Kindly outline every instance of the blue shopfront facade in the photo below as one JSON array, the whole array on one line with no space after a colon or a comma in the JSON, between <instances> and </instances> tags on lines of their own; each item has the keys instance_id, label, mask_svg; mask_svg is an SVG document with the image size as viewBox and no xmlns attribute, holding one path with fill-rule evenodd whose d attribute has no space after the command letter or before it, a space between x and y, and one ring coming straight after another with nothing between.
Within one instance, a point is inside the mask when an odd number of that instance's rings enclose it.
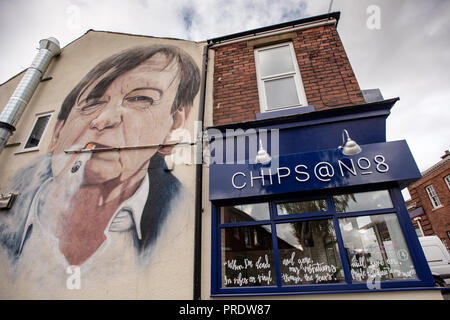
<instances>
[{"instance_id":1,"label":"blue shopfront facade","mask_svg":"<svg viewBox=\"0 0 450 320\"><path fill-rule=\"evenodd\" d=\"M405 140L386 142L386 120L397 98L363 105L272 117L266 115L259 120L209 128L210 144L210 166L209 199L212 205L212 296L298 294L428 289L435 284L408 215L401 192L403 188L422 177ZM348 133L361 149L349 154L343 150L343 132ZM263 148L272 157L269 163L255 163L256 148Z\"/></svg>"}]
</instances>

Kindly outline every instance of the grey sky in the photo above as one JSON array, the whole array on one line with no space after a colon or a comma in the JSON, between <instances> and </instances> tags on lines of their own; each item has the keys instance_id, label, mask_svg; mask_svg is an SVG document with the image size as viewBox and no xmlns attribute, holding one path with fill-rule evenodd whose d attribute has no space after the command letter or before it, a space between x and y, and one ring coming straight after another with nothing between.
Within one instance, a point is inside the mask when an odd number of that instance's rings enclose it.
<instances>
[{"instance_id":1,"label":"grey sky","mask_svg":"<svg viewBox=\"0 0 450 320\"><path fill-rule=\"evenodd\" d=\"M444 0L333 0L332 11L341 11L341 18L338 29L353 68L362 89L380 88L384 98L401 97L393 109L387 124L387 140L407 140L419 167L423 171L438 161L446 149L450 149L450 128L448 124L450 117L450 40L450 1ZM35 54L40 39L53 36L64 46L82 35L89 29L185 39L197 41L328 12L330 0L149 0L99 0L95 1L79 0L0 0L0 40L2 44L0 54L0 83L4 82L29 66ZM379 29L370 29L366 22L373 22L373 11L366 11L374 5L380 10Z\"/></svg>"}]
</instances>

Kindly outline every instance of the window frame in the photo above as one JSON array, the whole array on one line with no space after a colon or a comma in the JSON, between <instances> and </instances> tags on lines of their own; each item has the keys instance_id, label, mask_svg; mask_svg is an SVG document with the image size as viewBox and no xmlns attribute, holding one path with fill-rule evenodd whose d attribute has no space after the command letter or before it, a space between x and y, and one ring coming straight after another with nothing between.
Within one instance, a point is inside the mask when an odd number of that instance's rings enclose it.
<instances>
[{"instance_id":1,"label":"window frame","mask_svg":"<svg viewBox=\"0 0 450 320\"><path fill-rule=\"evenodd\" d=\"M444 178L444 180L449 190L450 190L450 173L448 176L447 174Z\"/></svg>"},{"instance_id":2,"label":"window frame","mask_svg":"<svg viewBox=\"0 0 450 320\"><path fill-rule=\"evenodd\" d=\"M275 111L299 107L304 107L308 105L306 96L300 72L294 48L292 42L284 42L277 44L255 48L254 52L256 73L258 90L260 109L261 113ZM294 79L297 96L299 100L299 104L278 107L269 109L267 105L267 97L264 83L267 81L286 78L293 77ZM287 46L288 46L294 68L294 71L271 75L265 77L261 77L259 52Z\"/></svg>"},{"instance_id":3,"label":"window frame","mask_svg":"<svg viewBox=\"0 0 450 320\"><path fill-rule=\"evenodd\" d=\"M411 222L399 188L395 187L382 188L388 190L393 206L392 208L342 213L336 212L332 198L336 194L376 191L381 189L349 190L334 192L323 191L320 195L291 197L282 199L278 198L265 200L269 205L270 219L256 221L221 224L220 219L220 207L225 206L230 206L242 204L260 203L265 201L231 201L212 203L211 264L211 296L221 297L226 296L253 295L267 294L274 295L297 294L335 293L352 292L370 292L390 290L394 289L403 290L416 287L430 287L435 285L424 255L420 248L420 244ZM366 282L352 282L351 271L344 247L344 242L339 225L339 219L347 217L369 216L394 213L397 218L405 243L410 255L411 261L415 269L417 279L380 281L380 288L369 289ZM334 283L291 285L282 285L278 250L276 238L276 224L283 223L316 220L324 220L331 219L334 227L339 255L344 273L344 282ZM222 287L221 251L221 230L228 227L264 225L271 225L272 246L275 275L274 275L276 286ZM283 202L316 200L326 198L328 210L314 213L283 215L276 214L276 205Z\"/></svg>"},{"instance_id":4,"label":"window frame","mask_svg":"<svg viewBox=\"0 0 450 320\"><path fill-rule=\"evenodd\" d=\"M50 112L45 112L36 114L34 122L26 138L21 151L20 153L25 152L31 151L35 151L39 150L39 148L48 128L53 115L54 111L48 111ZM49 116L49 118L47 122L40 138L37 146L26 148L26 146L30 138L32 133L34 130L39 118L47 117L45 116Z\"/></svg>"},{"instance_id":5,"label":"window frame","mask_svg":"<svg viewBox=\"0 0 450 320\"><path fill-rule=\"evenodd\" d=\"M431 184L427 186L426 185L425 190L432 205L433 209L441 208L442 206L442 204L439 198L433 185ZM435 197L438 203L436 206L435 201L434 197ZM432 194L433 193L435 194Z\"/></svg>"}]
</instances>

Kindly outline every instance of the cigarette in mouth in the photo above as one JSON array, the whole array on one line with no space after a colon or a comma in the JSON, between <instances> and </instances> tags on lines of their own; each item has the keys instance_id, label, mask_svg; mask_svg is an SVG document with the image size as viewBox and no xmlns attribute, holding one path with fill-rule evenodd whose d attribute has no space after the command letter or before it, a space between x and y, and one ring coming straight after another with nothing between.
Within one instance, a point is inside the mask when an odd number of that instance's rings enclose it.
<instances>
[{"instance_id":1,"label":"cigarette in mouth","mask_svg":"<svg viewBox=\"0 0 450 320\"><path fill-rule=\"evenodd\" d=\"M88 143L85 147L84 149L86 150L90 150L95 148L95 144L93 143Z\"/></svg>"},{"instance_id":2,"label":"cigarette in mouth","mask_svg":"<svg viewBox=\"0 0 450 320\"><path fill-rule=\"evenodd\" d=\"M71 173L73 173L77 172L82 165L84 163L80 160L76 160L71 169ZM89 143L85 146L84 150L91 150L95 148L95 144L93 143Z\"/></svg>"}]
</instances>

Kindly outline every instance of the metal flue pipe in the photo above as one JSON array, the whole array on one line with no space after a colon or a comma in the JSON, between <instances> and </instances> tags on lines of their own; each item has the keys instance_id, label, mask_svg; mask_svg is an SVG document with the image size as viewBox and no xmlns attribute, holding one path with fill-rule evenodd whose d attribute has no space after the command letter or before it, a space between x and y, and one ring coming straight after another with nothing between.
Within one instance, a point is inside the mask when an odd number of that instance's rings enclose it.
<instances>
[{"instance_id":1,"label":"metal flue pipe","mask_svg":"<svg viewBox=\"0 0 450 320\"><path fill-rule=\"evenodd\" d=\"M29 67L4 108L0 115L0 152L2 151L12 133L17 128L15 128L20 118L31 98L52 58L60 54L60 46L57 39L51 37L47 39L39 40L40 48L30 67Z\"/></svg>"}]
</instances>

